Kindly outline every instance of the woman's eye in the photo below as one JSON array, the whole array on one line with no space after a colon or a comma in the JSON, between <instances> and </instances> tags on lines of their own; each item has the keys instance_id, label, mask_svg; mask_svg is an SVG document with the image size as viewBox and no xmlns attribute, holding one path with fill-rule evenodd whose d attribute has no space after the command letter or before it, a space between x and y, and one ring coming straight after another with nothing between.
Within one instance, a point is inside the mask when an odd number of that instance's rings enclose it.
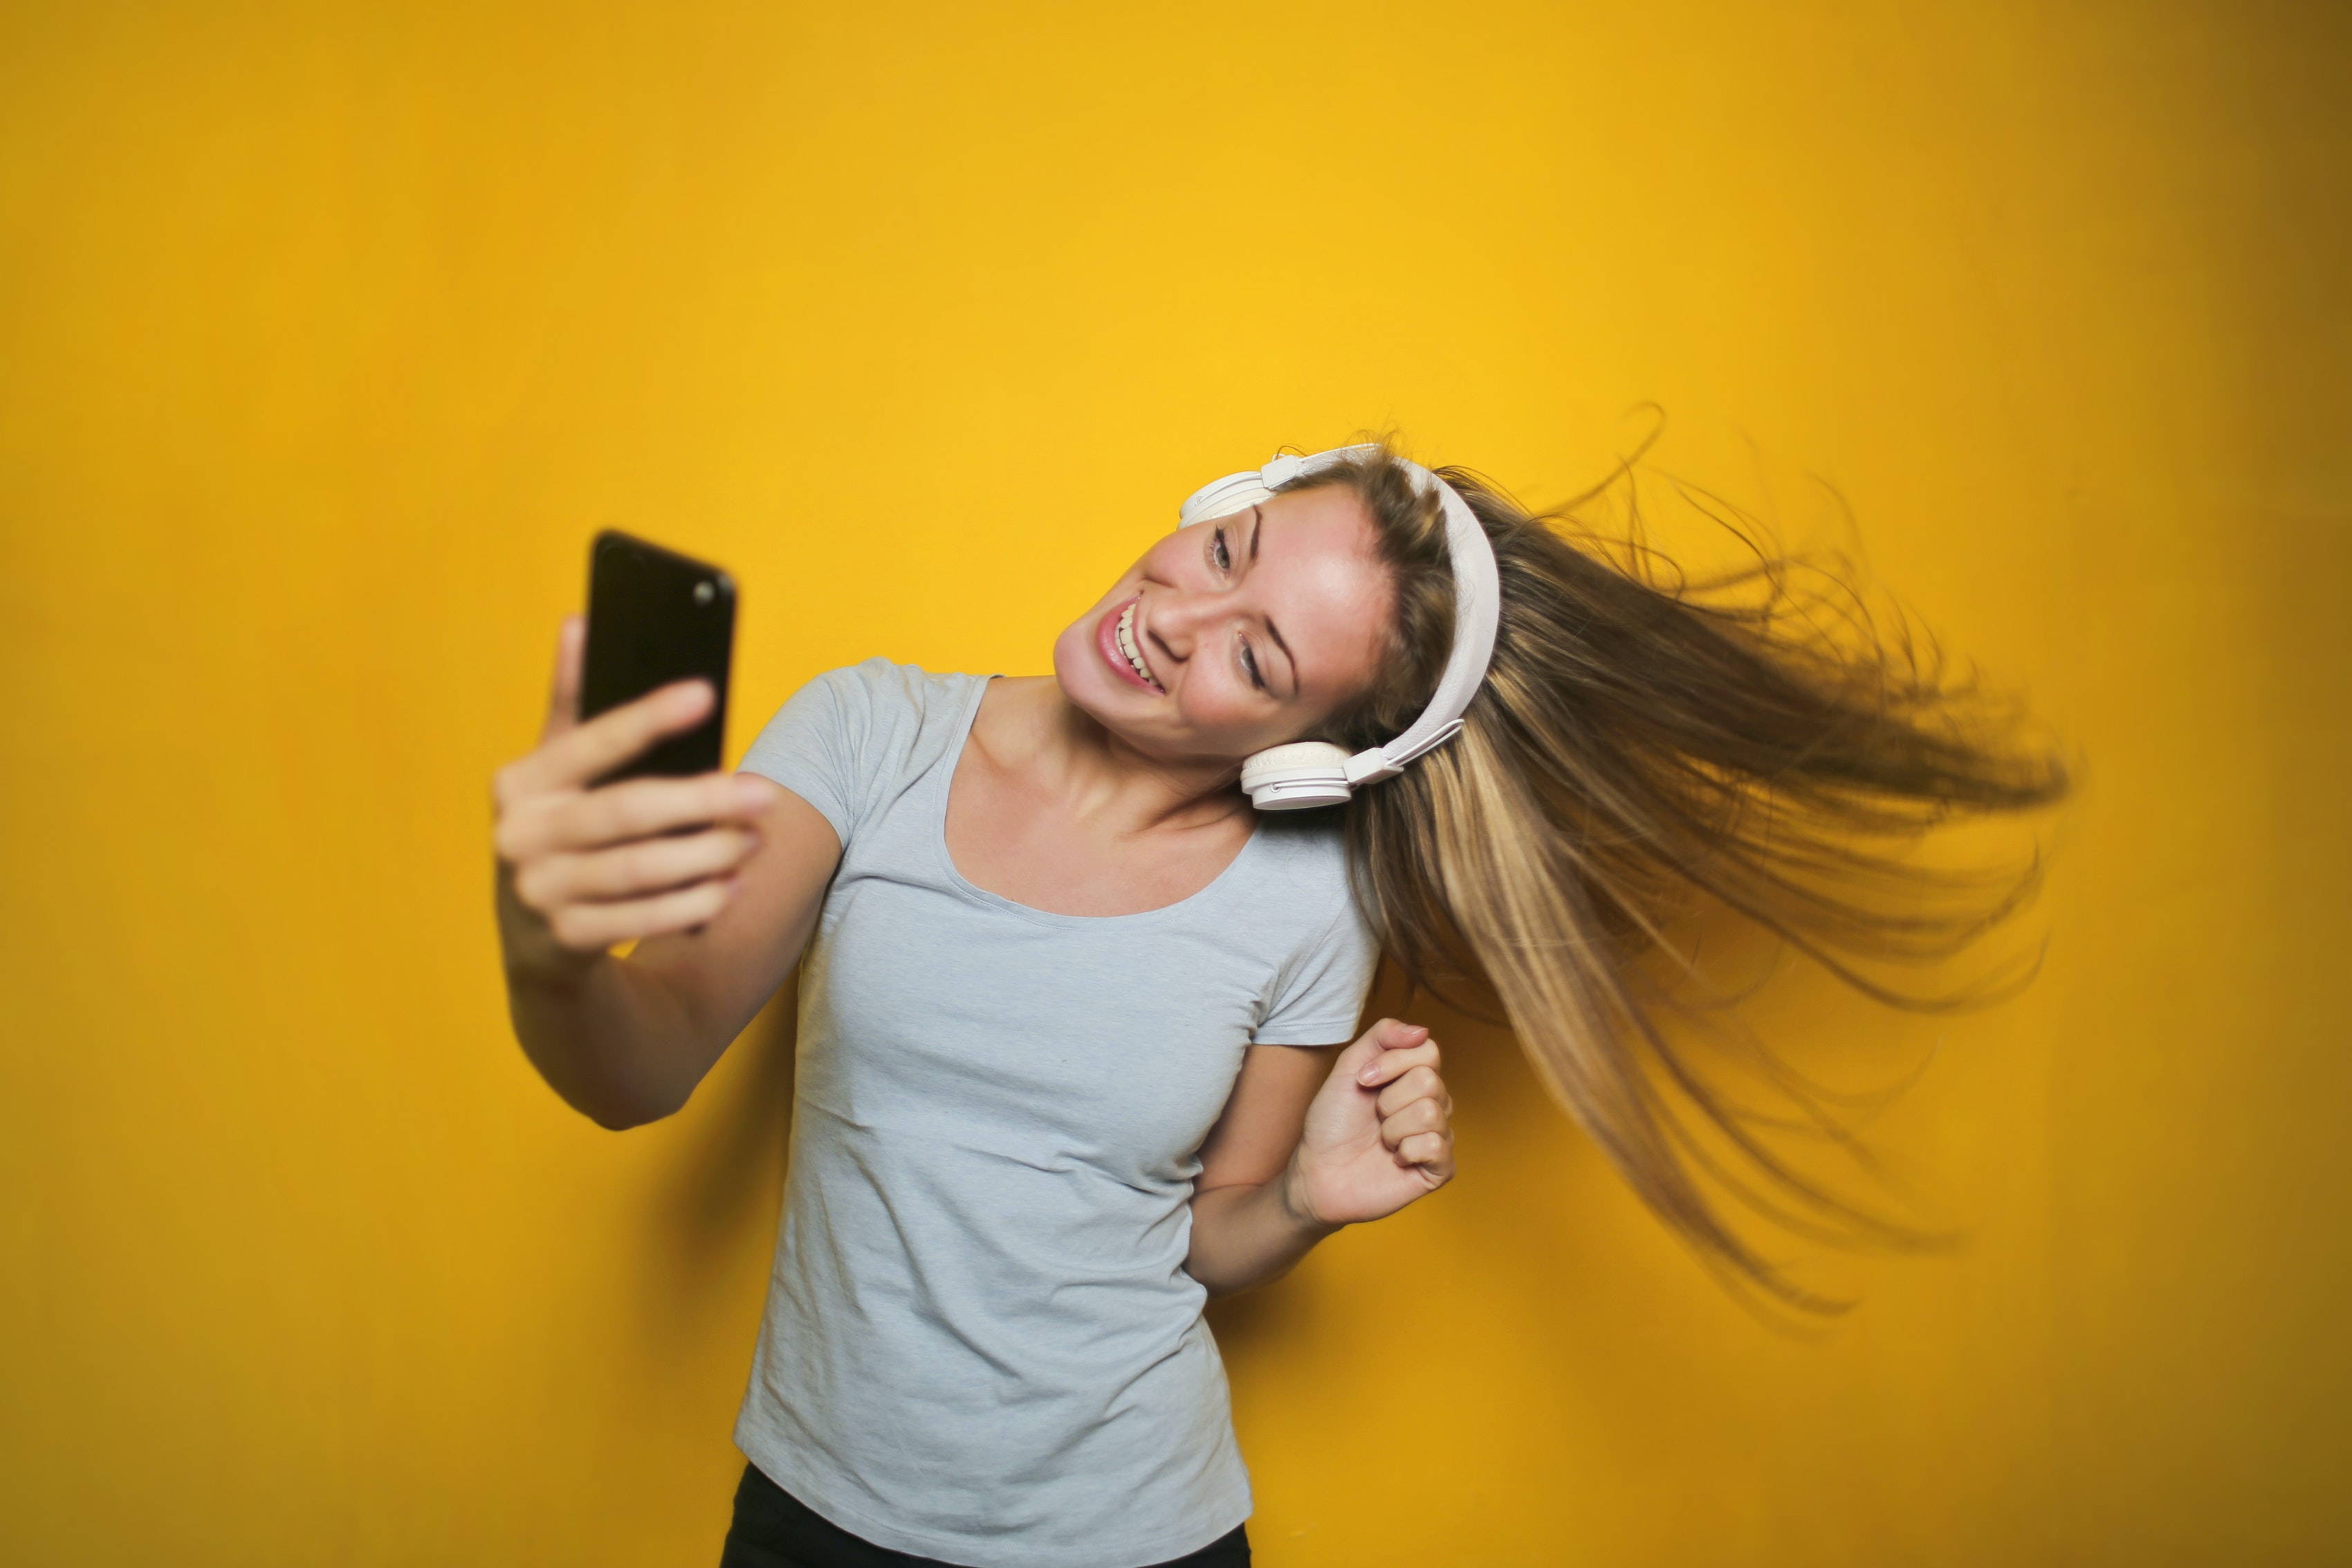
<instances>
[{"instance_id":1,"label":"woman's eye","mask_svg":"<svg viewBox=\"0 0 2352 1568\"><path fill-rule=\"evenodd\" d=\"M1253 651L1245 642L1242 646L1241 657L1245 670L1254 686L1261 692L1266 691L1267 687Z\"/></svg>"},{"instance_id":2,"label":"woman's eye","mask_svg":"<svg viewBox=\"0 0 2352 1568\"><path fill-rule=\"evenodd\" d=\"M1213 559L1219 572L1230 571L1231 559L1223 528L1213 529L1212 548Z\"/></svg>"}]
</instances>

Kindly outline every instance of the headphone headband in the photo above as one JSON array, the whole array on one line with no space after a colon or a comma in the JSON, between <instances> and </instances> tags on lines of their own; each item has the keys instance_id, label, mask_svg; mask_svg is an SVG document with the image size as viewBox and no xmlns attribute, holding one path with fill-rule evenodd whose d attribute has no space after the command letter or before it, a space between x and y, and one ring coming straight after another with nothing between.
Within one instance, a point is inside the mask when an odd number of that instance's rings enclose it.
<instances>
[{"instance_id":1,"label":"headphone headband","mask_svg":"<svg viewBox=\"0 0 2352 1568\"><path fill-rule=\"evenodd\" d=\"M1446 664L1425 708L1402 736L1352 756L1327 742L1297 742L1258 753L1244 761L1241 784L1260 810L1290 810L1342 803L1357 787L1397 777L1412 761L1454 736L1487 671L1500 616L1499 578L1492 547L1475 516L1451 486L1420 465L1391 456L1423 495L1436 495L1445 521L1455 603L1454 640ZM1259 471L1231 475L1196 491L1179 511L1181 525L1229 514L1269 498L1280 487L1313 473L1381 450L1374 444L1359 444L1301 457L1277 455Z\"/></svg>"}]
</instances>

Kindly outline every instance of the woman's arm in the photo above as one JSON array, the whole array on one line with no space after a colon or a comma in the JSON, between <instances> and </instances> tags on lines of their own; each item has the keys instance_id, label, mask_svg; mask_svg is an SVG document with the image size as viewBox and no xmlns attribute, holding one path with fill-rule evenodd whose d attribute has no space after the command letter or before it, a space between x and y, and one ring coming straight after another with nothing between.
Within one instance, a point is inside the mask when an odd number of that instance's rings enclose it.
<instances>
[{"instance_id":1,"label":"woman's arm","mask_svg":"<svg viewBox=\"0 0 2352 1568\"><path fill-rule=\"evenodd\" d=\"M1348 1048L1252 1047L1226 1106L1203 1148L1192 1207L1192 1233L1186 1270L1215 1297L1278 1279L1323 1238L1344 1225L1382 1218L1451 1180L1454 1171L1450 1098L1438 1073L1439 1051L1425 1029L1383 1019Z\"/></svg>"},{"instance_id":2,"label":"woman's arm","mask_svg":"<svg viewBox=\"0 0 2352 1568\"><path fill-rule=\"evenodd\" d=\"M698 683L664 689L583 725L575 720L582 634L578 619L567 622L547 727L538 750L501 770L496 782L499 915L511 1016L524 1052L565 1101L606 1127L632 1126L673 1113L790 971L808 936L841 850L830 823L804 800L757 776L714 774L686 779L635 779L597 789L592 782L664 736L689 729L708 713L711 693ZM608 949L631 939L639 945L625 960Z\"/></svg>"}]
</instances>

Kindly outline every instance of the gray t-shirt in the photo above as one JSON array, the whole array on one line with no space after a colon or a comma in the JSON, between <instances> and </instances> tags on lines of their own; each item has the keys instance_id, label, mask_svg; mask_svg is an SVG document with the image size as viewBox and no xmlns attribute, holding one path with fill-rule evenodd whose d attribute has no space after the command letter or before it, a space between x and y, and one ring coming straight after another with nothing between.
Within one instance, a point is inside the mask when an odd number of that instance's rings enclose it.
<instances>
[{"instance_id":1,"label":"gray t-shirt","mask_svg":"<svg viewBox=\"0 0 2352 1568\"><path fill-rule=\"evenodd\" d=\"M982 1568L1130 1568L1187 1554L1230 1531L1251 1511L1221 1362L1202 1312L1205 1291L1185 1271L1197 1156L1252 1044L1329 1044L1351 1038L1376 954L1349 894L1337 824L1318 813L1266 818L1218 880L1181 903L1143 914L1095 918L1040 912L973 886L953 867L943 833L950 781L987 684L983 677L932 674L877 659L818 677L784 705L741 764L801 796L827 818L845 847L803 970L794 1116L784 1221L737 1443L763 1473L843 1529L893 1550Z\"/></svg>"}]
</instances>

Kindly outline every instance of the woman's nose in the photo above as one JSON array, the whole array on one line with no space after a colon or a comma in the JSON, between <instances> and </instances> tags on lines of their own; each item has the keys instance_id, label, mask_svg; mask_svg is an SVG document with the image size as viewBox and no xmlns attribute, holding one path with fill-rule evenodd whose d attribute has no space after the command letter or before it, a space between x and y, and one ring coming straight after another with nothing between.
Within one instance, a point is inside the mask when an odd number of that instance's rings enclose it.
<instances>
[{"instance_id":1,"label":"woman's nose","mask_svg":"<svg viewBox=\"0 0 2352 1568\"><path fill-rule=\"evenodd\" d=\"M1189 659L1205 626L1218 612L1217 596L1202 594L1179 589L1160 595L1151 605L1145 629L1146 632L1179 660Z\"/></svg>"}]
</instances>

